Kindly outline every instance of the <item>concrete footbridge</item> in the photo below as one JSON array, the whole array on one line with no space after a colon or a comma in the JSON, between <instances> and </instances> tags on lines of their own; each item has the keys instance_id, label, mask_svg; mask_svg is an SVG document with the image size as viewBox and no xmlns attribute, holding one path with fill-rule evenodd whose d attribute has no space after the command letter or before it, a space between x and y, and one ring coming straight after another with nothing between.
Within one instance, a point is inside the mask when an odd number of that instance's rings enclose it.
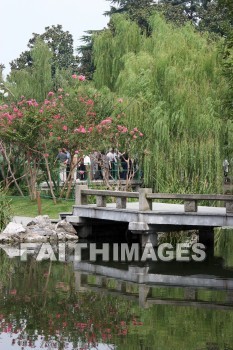
<instances>
[{"instance_id":1,"label":"concrete footbridge","mask_svg":"<svg viewBox=\"0 0 233 350\"><path fill-rule=\"evenodd\" d=\"M214 309L233 310L233 278L220 278L210 275L193 275L189 276L171 275L150 272L149 267L129 266L128 269L123 269L84 262L74 262L75 280L76 291L82 292L86 292L91 290L97 293L106 294L116 296L120 295L129 300L138 300L140 307L147 308L155 304L160 305L189 306ZM207 290L210 294L216 291L221 291L224 298L220 301L204 301L199 294L200 290ZM180 290L180 298L170 298L168 291ZM168 296L164 298L164 293L159 294L159 290L167 292ZM87 278L91 275L92 279Z\"/></svg>"},{"instance_id":2,"label":"concrete footbridge","mask_svg":"<svg viewBox=\"0 0 233 350\"><path fill-rule=\"evenodd\" d=\"M87 237L91 234L92 226L97 222L107 223L112 222L112 226L124 223L129 230L135 234L140 234L143 241L147 242L149 236L154 239L157 232L187 230L194 229L198 230L203 239L210 239L210 233L217 227L233 227L233 195L193 194L180 194L158 193L152 193L152 189L146 188L140 188L138 192L99 190L88 189L88 186L76 184L75 203L72 214L67 214L66 219L74 225L79 226L79 233L80 237ZM95 204L88 204L88 200L90 196L95 197ZM115 198L114 203L108 203L108 197ZM203 203L211 203L211 206L201 205ZM179 200L182 204L173 204ZM173 200L173 203L168 202Z\"/></svg>"}]
</instances>

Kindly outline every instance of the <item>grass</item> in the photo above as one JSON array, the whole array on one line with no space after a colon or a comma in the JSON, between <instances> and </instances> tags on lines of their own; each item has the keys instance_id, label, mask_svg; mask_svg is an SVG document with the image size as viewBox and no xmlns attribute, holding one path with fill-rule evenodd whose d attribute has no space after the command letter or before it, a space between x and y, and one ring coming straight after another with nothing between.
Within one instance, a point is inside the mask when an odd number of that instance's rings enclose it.
<instances>
[{"instance_id":1,"label":"grass","mask_svg":"<svg viewBox=\"0 0 233 350\"><path fill-rule=\"evenodd\" d=\"M34 217L38 215L38 208L37 201L33 201L29 199L31 198L25 197L11 197L11 204L12 212L14 216L19 216ZM41 198L41 206L42 210L41 214L44 215L49 215L50 219L55 219L59 218L59 213L66 212L72 212L72 206L74 205L74 201L68 200L70 201L62 200L57 202L55 205L51 199L47 199Z\"/></svg>"}]
</instances>

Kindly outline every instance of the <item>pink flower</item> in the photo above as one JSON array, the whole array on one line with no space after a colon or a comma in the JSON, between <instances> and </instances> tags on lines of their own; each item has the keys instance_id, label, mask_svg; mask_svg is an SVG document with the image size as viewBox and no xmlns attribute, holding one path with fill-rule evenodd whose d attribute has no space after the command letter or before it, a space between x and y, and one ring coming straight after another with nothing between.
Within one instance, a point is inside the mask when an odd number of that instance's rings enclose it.
<instances>
[{"instance_id":1,"label":"pink flower","mask_svg":"<svg viewBox=\"0 0 233 350\"><path fill-rule=\"evenodd\" d=\"M107 124L112 123L112 119L109 117L107 118L103 120L102 120L100 124L103 125Z\"/></svg>"},{"instance_id":2,"label":"pink flower","mask_svg":"<svg viewBox=\"0 0 233 350\"><path fill-rule=\"evenodd\" d=\"M80 152L77 150L75 150L75 154L78 154Z\"/></svg>"},{"instance_id":3,"label":"pink flower","mask_svg":"<svg viewBox=\"0 0 233 350\"><path fill-rule=\"evenodd\" d=\"M86 130L83 126L80 131L82 133L86 133Z\"/></svg>"},{"instance_id":4,"label":"pink flower","mask_svg":"<svg viewBox=\"0 0 233 350\"><path fill-rule=\"evenodd\" d=\"M72 77L73 79L77 79L79 77L75 74L73 74Z\"/></svg>"},{"instance_id":5,"label":"pink flower","mask_svg":"<svg viewBox=\"0 0 233 350\"><path fill-rule=\"evenodd\" d=\"M135 135L133 135L133 139L137 139L137 136Z\"/></svg>"},{"instance_id":6,"label":"pink flower","mask_svg":"<svg viewBox=\"0 0 233 350\"><path fill-rule=\"evenodd\" d=\"M136 128L132 129L136 132L138 132L138 128Z\"/></svg>"},{"instance_id":7,"label":"pink flower","mask_svg":"<svg viewBox=\"0 0 233 350\"><path fill-rule=\"evenodd\" d=\"M85 81L86 77L83 75L79 75L78 78L79 81Z\"/></svg>"},{"instance_id":8,"label":"pink flower","mask_svg":"<svg viewBox=\"0 0 233 350\"><path fill-rule=\"evenodd\" d=\"M51 138L53 136L53 132L50 132L49 135Z\"/></svg>"},{"instance_id":9,"label":"pink flower","mask_svg":"<svg viewBox=\"0 0 233 350\"><path fill-rule=\"evenodd\" d=\"M140 132L139 135L141 137L143 137L143 133Z\"/></svg>"},{"instance_id":10,"label":"pink flower","mask_svg":"<svg viewBox=\"0 0 233 350\"><path fill-rule=\"evenodd\" d=\"M119 103L123 103L123 98L119 98L118 101Z\"/></svg>"},{"instance_id":11,"label":"pink flower","mask_svg":"<svg viewBox=\"0 0 233 350\"><path fill-rule=\"evenodd\" d=\"M46 152L44 155L45 158L48 158L49 156L48 152L47 154Z\"/></svg>"},{"instance_id":12,"label":"pink flower","mask_svg":"<svg viewBox=\"0 0 233 350\"><path fill-rule=\"evenodd\" d=\"M90 99L86 101L86 105L94 105L94 101L91 99Z\"/></svg>"},{"instance_id":13,"label":"pink flower","mask_svg":"<svg viewBox=\"0 0 233 350\"><path fill-rule=\"evenodd\" d=\"M69 130L67 129L69 128L65 125L61 128L65 131Z\"/></svg>"},{"instance_id":14,"label":"pink flower","mask_svg":"<svg viewBox=\"0 0 233 350\"><path fill-rule=\"evenodd\" d=\"M63 92L63 89L62 88L58 88L58 92Z\"/></svg>"},{"instance_id":15,"label":"pink flower","mask_svg":"<svg viewBox=\"0 0 233 350\"><path fill-rule=\"evenodd\" d=\"M48 92L48 96L53 96L54 94L54 92L50 91Z\"/></svg>"},{"instance_id":16,"label":"pink flower","mask_svg":"<svg viewBox=\"0 0 233 350\"><path fill-rule=\"evenodd\" d=\"M74 132L82 133L86 133L87 132L85 128L81 125L80 127L75 129Z\"/></svg>"},{"instance_id":17,"label":"pink flower","mask_svg":"<svg viewBox=\"0 0 233 350\"><path fill-rule=\"evenodd\" d=\"M16 295L17 294L17 290L15 289L13 289L9 291L9 294L12 295Z\"/></svg>"}]
</instances>

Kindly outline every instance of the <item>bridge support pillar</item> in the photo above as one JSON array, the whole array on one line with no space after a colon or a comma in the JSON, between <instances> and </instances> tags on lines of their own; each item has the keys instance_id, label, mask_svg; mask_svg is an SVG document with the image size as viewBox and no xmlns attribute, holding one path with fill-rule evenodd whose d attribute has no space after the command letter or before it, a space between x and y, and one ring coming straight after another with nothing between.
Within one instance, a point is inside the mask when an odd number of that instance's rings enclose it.
<instances>
[{"instance_id":1,"label":"bridge support pillar","mask_svg":"<svg viewBox=\"0 0 233 350\"><path fill-rule=\"evenodd\" d=\"M155 247L158 245L158 235L156 232L154 233L147 234L141 233L140 238L140 242L142 247L146 247L148 245Z\"/></svg>"},{"instance_id":2,"label":"bridge support pillar","mask_svg":"<svg viewBox=\"0 0 233 350\"><path fill-rule=\"evenodd\" d=\"M151 247L151 245L154 247L158 245L158 235L157 233L151 226L144 222L130 222L128 228L128 230L135 234L141 235L140 236L140 242L142 247L145 247L148 243Z\"/></svg>"},{"instance_id":3,"label":"bridge support pillar","mask_svg":"<svg viewBox=\"0 0 233 350\"><path fill-rule=\"evenodd\" d=\"M140 284L139 287L139 306L145 308L147 307L147 298L149 297L151 289L151 287L144 284Z\"/></svg>"}]
</instances>

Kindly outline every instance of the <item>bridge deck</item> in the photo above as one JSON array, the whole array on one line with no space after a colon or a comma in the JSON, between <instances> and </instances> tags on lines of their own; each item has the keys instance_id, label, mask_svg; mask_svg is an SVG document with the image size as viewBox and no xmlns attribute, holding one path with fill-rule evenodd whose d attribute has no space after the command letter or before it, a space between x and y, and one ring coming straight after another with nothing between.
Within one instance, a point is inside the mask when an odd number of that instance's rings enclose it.
<instances>
[{"instance_id":1,"label":"bridge deck","mask_svg":"<svg viewBox=\"0 0 233 350\"><path fill-rule=\"evenodd\" d=\"M76 218L79 217L104 220L109 220L121 222L145 222L150 225L166 225L189 226L193 226L198 227L202 226L215 227L233 227L233 214L229 213L226 213L226 208L222 207L214 207L198 206L197 212L184 212L184 205L180 204L157 203L153 203L152 210L140 211L138 202L130 202L126 204L126 209L117 209L115 203L111 203L104 207L98 207L95 205L77 205L73 206L73 220L71 217L68 221L75 222Z\"/></svg>"}]
</instances>

